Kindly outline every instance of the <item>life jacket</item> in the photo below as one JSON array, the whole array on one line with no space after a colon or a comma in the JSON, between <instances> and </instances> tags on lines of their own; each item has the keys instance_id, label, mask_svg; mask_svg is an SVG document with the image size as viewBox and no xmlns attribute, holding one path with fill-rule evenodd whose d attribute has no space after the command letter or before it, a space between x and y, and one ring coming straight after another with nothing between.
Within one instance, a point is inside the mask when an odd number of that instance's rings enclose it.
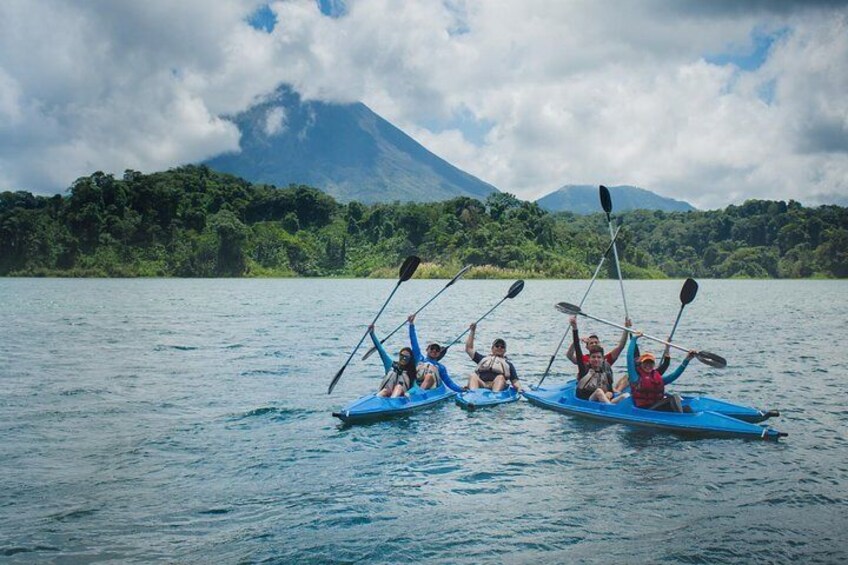
<instances>
[{"instance_id":1,"label":"life jacket","mask_svg":"<svg viewBox=\"0 0 848 565\"><path fill-rule=\"evenodd\" d=\"M439 386L441 382L438 365L426 360L417 364L417 381L419 384L423 382L425 378L428 374L432 374L435 380L435 386Z\"/></svg>"},{"instance_id":2,"label":"life jacket","mask_svg":"<svg viewBox=\"0 0 848 565\"><path fill-rule=\"evenodd\" d=\"M604 360L600 369L596 371L590 367L585 375L578 380L577 387L577 394L578 398L587 399L599 388L606 392L611 392L613 383L613 374L610 365Z\"/></svg>"},{"instance_id":3,"label":"life jacket","mask_svg":"<svg viewBox=\"0 0 848 565\"><path fill-rule=\"evenodd\" d=\"M391 367L382 380L378 389L381 390L387 387L387 386L392 389L398 384L402 384L407 391L411 386L408 374L395 362L393 362Z\"/></svg>"},{"instance_id":4,"label":"life jacket","mask_svg":"<svg viewBox=\"0 0 848 565\"><path fill-rule=\"evenodd\" d=\"M641 408L647 408L658 402L664 398L664 384L661 375L655 368L651 373L647 374L637 371L639 375L639 380L635 386L631 386L632 398L634 405Z\"/></svg>"},{"instance_id":5,"label":"life jacket","mask_svg":"<svg viewBox=\"0 0 848 565\"><path fill-rule=\"evenodd\" d=\"M509 365L506 358L493 355L485 356L479 363L475 371L479 376L483 373L488 373L496 376L499 375L503 375L507 380L511 379L511 373Z\"/></svg>"}]
</instances>

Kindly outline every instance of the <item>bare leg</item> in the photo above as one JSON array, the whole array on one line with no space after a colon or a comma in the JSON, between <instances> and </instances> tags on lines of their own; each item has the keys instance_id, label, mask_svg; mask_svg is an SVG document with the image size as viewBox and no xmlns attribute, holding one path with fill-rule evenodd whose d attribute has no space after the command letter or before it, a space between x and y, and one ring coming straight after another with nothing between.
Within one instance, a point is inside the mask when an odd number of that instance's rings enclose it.
<instances>
[{"instance_id":1,"label":"bare leg","mask_svg":"<svg viewBox=\"0 0 848 565\"><path fill-rule=\"evenodd\" d=\"M419 386L419 388L424 389L430 389L435 387L435 377L431 374L427 374L422 382Z\"/></svg>"},{"instance_id":2,"label":"bare leg","mask_svg":"<svg viewBox=\"0 0 848 565\"><path fill-rule=\"evenodd\" d=\"M404 396L405 392L403 386L399 384L397 385L396 385L392 393L391 397L393 398L397 398L403 396Z\"/></svg>"},{"instance_id":3,"label":"bare leg","mask_svg":"<svg viewBox=\"0 0 848 565\"><path fill-rule=\"evenodd\" d=\"M376 395L376 396L381 397L388 397L390 393L389 389L387 388L382 388Z\"/></svg>"},{"instance_id":4,"label":"bare leg","mask_svg":"<svg viewBox=\"0 0 848 565\"><path fill-rule=\"evenodd\" d=\"M470 390L475 390L481 387L482 382L476 374L477 373L473 373L469 375L467 388Z\"/></svg>"},{"instance_id":5,"label":"bare leg","mask_svg":"<svg viewBox=\"0 0 848 565\"><path fill-rule=\"evenodd\" d=\"M591 395L589 400L592 401L609 404L610 402L605 393L602 389L596 389Z\"/></svg>"},{"instance_id":6,"label":"bare leg","mask_svg":"<svg viewBox=\"0 0 848 565\"><path fill-rule=\"evenodd\" d=\"M494 392L498 392L504 390L506 387L506 378L502 375L498 375L495 379L492 384L491 390Z\"/></svg>"}]
</instances>

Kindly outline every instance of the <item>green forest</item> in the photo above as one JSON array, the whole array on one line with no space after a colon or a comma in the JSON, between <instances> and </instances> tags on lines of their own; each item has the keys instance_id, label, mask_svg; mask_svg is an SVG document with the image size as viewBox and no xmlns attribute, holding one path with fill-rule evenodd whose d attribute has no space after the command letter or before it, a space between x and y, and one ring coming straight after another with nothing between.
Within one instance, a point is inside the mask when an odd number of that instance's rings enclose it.
<instances>
[{"instance_id":1,"label":"green forest","mask_svg":"<svg viewBox=\"0 0 848 565\"><path fill-rule=\"evenodd\" d=\"M120 178L100 172L76 180L65 195L37 196L24 191L0 193L0 276L183 277L301 276L392 277L405 256L415 253L424 260L417 277L451 277L463 264L475 265L468 277L589 278L610 239L604 214L584 216L565 213L553 214L504 192L491 195L485 202L463 197L436 203L342 204L316 189L305 186L276 187L256 184L200 166L188 166L148 175L129 170ZM752 200L720 210L687 212L634 211L612 216L622 228L617 241L625 278L699 277L704 278L832 278L848 276L848 208L837 206L804 207L796 202Z\"/></svg>"}]
</instances>

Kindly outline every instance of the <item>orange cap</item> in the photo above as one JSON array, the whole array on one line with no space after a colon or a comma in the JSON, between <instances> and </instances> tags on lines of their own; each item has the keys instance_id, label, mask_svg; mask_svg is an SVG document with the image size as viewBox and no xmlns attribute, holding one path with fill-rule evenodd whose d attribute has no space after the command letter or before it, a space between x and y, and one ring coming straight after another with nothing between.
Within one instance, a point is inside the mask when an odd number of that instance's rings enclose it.
<instances>
[{"instance_id":1,"label":"orange cap","mask_svg":"<svg viewBox=\"0 0 848 565\"><path fill-rule=\"evenodd\" d=\"M656 362L656 358L654 354L650 353L645 353L640 356L639 361L641 363L648 361Z\"/></svg>"}]
</instances>

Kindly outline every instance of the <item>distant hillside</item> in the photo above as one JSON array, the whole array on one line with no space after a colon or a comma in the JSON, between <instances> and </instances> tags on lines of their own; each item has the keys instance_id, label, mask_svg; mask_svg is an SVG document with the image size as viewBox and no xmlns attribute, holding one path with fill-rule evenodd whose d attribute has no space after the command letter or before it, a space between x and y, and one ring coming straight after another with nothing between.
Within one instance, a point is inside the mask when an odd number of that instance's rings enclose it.
<instances>
[{"instance_id":1,"label":"distant hillside","mask_svg":"<svg viewBox=\"0 0 848 565\"><path fill-rule=\"evenodd\" d=\"M241 131L240 152L221 155L204 162L212 169L236 175L254 183L264 183L284 187L290 184L303 184L317 187L341 202L358 201L366 203L400 201L430 202L465 196L483 200L497 189L436 156L407 135L360 103L344 105L302 101L297 93L286 87L280 87L273 97L232 118Z\"/></svg>"},{"instance_id":2,"label":"distant hillside","mask_svg":"<svg viewBox=\"0 0 848 565\"><path fill-rule=\"evenodd\" d=\"M589 214L601 211L599 196L599 187L595 185L567 185L535 201L543 208L551 212L569 211L579 214ZM637 209L671 211L690 211L696 209L686 202L660 196L650 191L638 187L623 185L625 186L608 186L614 207L613 212L620 212Z\"/></svg>"}]
</instances>

